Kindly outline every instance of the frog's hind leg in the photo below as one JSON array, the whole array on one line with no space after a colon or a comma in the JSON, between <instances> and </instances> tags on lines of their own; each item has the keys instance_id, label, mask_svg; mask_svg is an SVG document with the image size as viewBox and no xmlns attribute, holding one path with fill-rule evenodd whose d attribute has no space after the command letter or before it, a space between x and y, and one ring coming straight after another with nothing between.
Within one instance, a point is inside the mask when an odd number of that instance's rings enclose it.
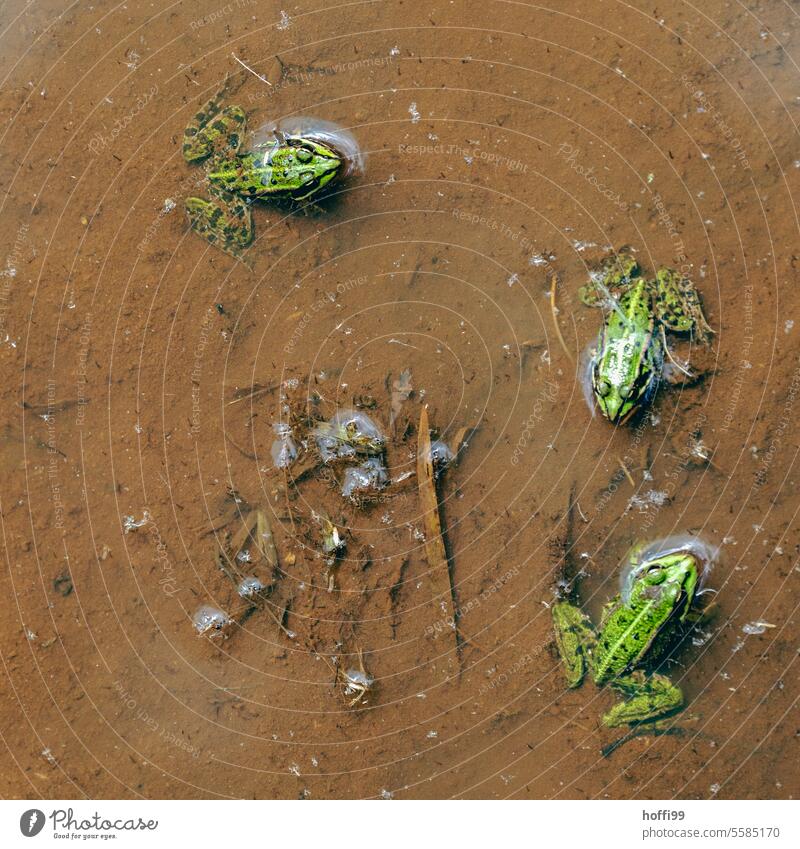
<instances>
[{"instance_id":1,"label":"frog's hind leg","mask_svg":"<svg viewBox=\"0 0 800 849\"><path fill-rule=\"evenodd\" d=\"M645 675L640 669L633 673L614 680L610 685L626 696L626 700L615 705L603 718L603 723L608 727L617 727L621 725L650 722L676 712L684 706L684 698L681 689L662 674Z\"/></svg>"},{"instance_id":2,"label":"frog's hind leg","mask_svg":"<svg viewBox=\"0 0 800 849\"><path fill-rule=\"evenodd\" d=\"M706 342L714 332L705 318L698 293L688 278L681 277L680 273L668 268L661 268L656 273L656 280L650 282L654 295L654 308L656 316L665 328L675 333L688 333L694 330L701 341Z\"/></svg>"},{"instance_id":3,"label":"frog's hind leg","mask_svg":"<svg viewBox=\"0 0 800 849\"><path fill-rule=\"evenodd\" d=\"M252 242L253 232L252 214L248 204L243 198L213 186L209 186L209 192L212 196L212 200L192 197L186 199L186 209L192 229L211 244L219 247L231 255L241 260L244 254L244 249Z\"/></svg>"},{"instance_id":4,"label":"frog's hind leg","mask_svg":"<svg viewBox=\"0 0 800 849\"><path fill-rule=\"evenodd\" d=\"M230 155L239 151L246 129L246 116L243 108L233 105L222 108L222 101L227 92L227 86L220 91L199 110L184 131L183 142L183 155L187 162L192 163L201 161L211 156Z\"/></svg>"},{"instance_id":5,"label":"frog's hind leg","mask_svg":"<svg viewBox=\"0 0 800 849\"><path fill-rule=\"evenodd\" d=\"M580 685L587 670L589 654L596 641L596 634L588 617L576 606L567 602L558 602L552 606L552 612L555 640L562 663L568 686L574 688Z\"/></svg>"}]
</instances>

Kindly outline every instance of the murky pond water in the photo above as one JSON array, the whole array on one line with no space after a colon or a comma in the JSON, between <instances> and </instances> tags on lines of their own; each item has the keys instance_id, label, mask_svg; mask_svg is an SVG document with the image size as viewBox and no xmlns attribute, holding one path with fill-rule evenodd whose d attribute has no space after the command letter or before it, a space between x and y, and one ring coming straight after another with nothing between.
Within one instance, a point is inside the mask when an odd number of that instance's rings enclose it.
<instances>
[{"instance_id":1,"label":"murky pond water","mask_svg":"<svg viewBox=\"0 0 800 849\"><path fill-rule=\"evenodd\" d=\"M797 474L799 378L796 271L798 163L797 22L783 3L629 4L357 3L338 13L319 5L235 3L3 7L1 351L4 585L1 789L5 796L82 797L788 797L797 794ZM589 683L568 691L557 657L549 612L559 587L571 582L593 619L619 586L619 563L633 543L677 533L700 536L721 551L707 585L717 591L711 616L679 640L661 670L682 687L688 705L658 734L639 735L607 754L622 733L599 722L615 696ZM242 263L196 236L183 211L186 196L208 196L204 169L182 158L183 129L228 75L253 131L304 115L333 122L353 133L366 157L365 167L308 210L254 203L255 238ZM646 272L676 267L696 285L714 335L709 346L669 337L673 358L691 362L696 377L661 387L647 415L615 428L586 407L580 356L596 337L603 315L580 302L579 290L605 251L630 244ZM342 498L346 465L318 463L314 428L340 411L356 409L384 435L386 487ZM459 453L436 481L446 548L434 547L416 472L422 408L436 437ZM205 604L232 622L199 636L191 618ZM236 592L241 577L258 578L260 590Z\"/></svg>"}]
</instances>

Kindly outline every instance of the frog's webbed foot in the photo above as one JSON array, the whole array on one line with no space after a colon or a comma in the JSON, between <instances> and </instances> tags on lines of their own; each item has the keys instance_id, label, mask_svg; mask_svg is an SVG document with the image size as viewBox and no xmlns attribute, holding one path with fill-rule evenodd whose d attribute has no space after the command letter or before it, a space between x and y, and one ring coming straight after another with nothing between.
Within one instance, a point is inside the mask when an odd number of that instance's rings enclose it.
<instances>
[{"instance_id":1,"label":"frog's webbed foot","mask_svg":"<svg viewBox=\"0 0 800 849\"><path fill-rule=\"evenodd\" d=\"M625 701L617 703L603 718L603 723L608 727L615 727L626 724L633 724L653 721L680 710L684 704L682 690L665 676L657 673L647 676L640 669L628 675L623 676L611 682L612 687L627 697Z\"/></svg>"},{"instance_id":2,"label":"frog's webbed foot","mask_svg":"<svg viewBox=\"0 0 800 849\"><path fill-rule=\"evenodd\" d=\"M234 105L223 108L222 104L230 89L227 81L222 89L199 110L184 131L183 142L183 155L187 162L198 162L212 155L231 155L240 149L246 129L246 115L242 108Z\"/></svg>"},{"instance_id":3,"label":"frog's webbed foot","mask_svg":"<svg viewBox=\"0 0 800 849\"><path fill-rule=\"evenodd\" d=\"M586 672L589 653L596 641L596 634L589 618L577 607L567 602L558 602L552 606L552 614L556 644L563 664L564 673L569 687L574 688L580 685Z\"/></svg>"},{"instance_id":4,"label":"frog's webbed foot","mask_svg":"<svg viewBox=\"0 0 800 849\"><path fill-rule=\"evenodd\" d=\"M212 196L213 200L191 197L186 199L186 209L192 229L211 244L219 247L242 262L245 248L249 245L253 237L252 213L246 200L231 193L213 186L209 186L209 192Z\"/></svg>"},{"instance_id":5,"label":"frog's webbed foot","mask_svg":"<svg viewBox=\"0 0 800 849\"><path fill-rule=\"evenodd\" d=\"M690 281L673 269L661 268L656 272L656 280L651 284L655 293L655 314L665 328L676 333L685 333L696 332L700 341L707 343L714 332L708 324L703 312L698 292Z\"/></svg>"},{"instance_id":6,"label":"frog's webbed foot","mask_svg":"<svg viewBox=\"0 0 800 849\"><path fill-rule=\"evenodd\" d=\"M579 288L578 293L578 297L583 304L590 307L602 307L607 299L608 290L602 291L598 288L597 284L593 281Z\"/></svg>"}]
</instances>

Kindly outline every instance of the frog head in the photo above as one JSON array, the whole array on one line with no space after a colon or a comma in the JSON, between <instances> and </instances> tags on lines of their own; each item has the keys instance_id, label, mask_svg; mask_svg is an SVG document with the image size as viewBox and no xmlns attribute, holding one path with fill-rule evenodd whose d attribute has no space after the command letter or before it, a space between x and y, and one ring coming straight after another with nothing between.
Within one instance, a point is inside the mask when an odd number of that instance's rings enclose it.
<instances>
[{"instance_id":1,"label":"frog head","mask_svg":"<svg viewBox=\"0 0 800 849\"><path fill-rule=\"evenodd\" d=\"M697 559L692 552L678 551L649 559L640 564L636 569L631 591L631 599L636 598L640 600L655 599L662 605L666 604L671 607L673 613L677 613L681 621L685 619L694 599L698 584L699 576Z\"/></svg>"},{"instance_id":2,"label":"frog head","mask_svg":"<svg viewBox=\"0 0 800 849\"><path fill-rule=\"evenodd\" d=\"M660 355L659 340L646 330L640 331L632 327L625 316L612 312L605 327L601 331L591 373L591 383L596 402L603 415L613 424L622 424L650 399L657 384L660 371L658 363Z\"/></svg>"},{"instance_id":3,"label":"frog head","mask_svg":"<svg viewBox=\"0 0 800 849\"><path fill-rule=\"evenodd\" d=\"M265 163L271 170L271 184L281 192L290 194L294 199L303 199L317 193L335 178L343 164L342 158L333 148L313 139L297 137L285 137L268 152Z\"/></svg>"}]
</instances>

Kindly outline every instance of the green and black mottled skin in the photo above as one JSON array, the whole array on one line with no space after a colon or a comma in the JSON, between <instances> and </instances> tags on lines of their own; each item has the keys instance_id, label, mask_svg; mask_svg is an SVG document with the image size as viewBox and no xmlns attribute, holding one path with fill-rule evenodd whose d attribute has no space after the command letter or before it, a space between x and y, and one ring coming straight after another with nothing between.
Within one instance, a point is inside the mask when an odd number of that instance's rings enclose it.
<instances>
[{"instance_id":1,"label":"green and black mottled skin","mask_svg":"<svg viewBox=\"0 0 800 849\"><path fill-rule=\"evenodd\" d=\"M597 686L609 685L625 696L625 700L615 705L602 719L608 727L653 721L683 708L683 693L665 675L645 672L661 660L683 627L694 600L698 581L698 561L690 552L677 552L653 559L636 567L636 573L627 600L618 595L604 607L599 630L595 630L590 620L577 606L564 601L554 604L552 611L556 642L569 688L579 687L588 671Z\"/></svg>"},{"instance_id":2,"label":"green and black mottled skin","mask_svg":"<svg viewBox=\"0 0 800 849\"><path fill-rule=\"evenodd\" d=\"M243 152L241 146L246 130L246 115L240 106L221 106L227 90L224 86L195 116L184 132L183 155L188 163L205 162L210 200L194 197L186 199L186 209L192 228L208 241L238 258L254 238L250 203L255 200L308 200L320 192L336 178L343 166L343 159L336 151L321 142L295 135L276 134L274 139Z\"/></svg>"},{"instance_id":3,"label":"green and black mottled skin","mask_svg":"<svg viewBox=\"0 0 800 849\"><path fill-rule=\"evenodd\" d=\"M697 293L692 284L672 269L660 268L653 279L642 278L637 259L624 251L606 256L593 276L593 281L579 291L581 300L589 306L608 306L608 314L598 336L597 347L592 357L591 370L592 389L597 404L604 416L613 423L623 423L652 400L662 375L665 351L663 329L679 334L694 331L705 341L712 331L705 320Z\"/></svg>"}]
</instances>

